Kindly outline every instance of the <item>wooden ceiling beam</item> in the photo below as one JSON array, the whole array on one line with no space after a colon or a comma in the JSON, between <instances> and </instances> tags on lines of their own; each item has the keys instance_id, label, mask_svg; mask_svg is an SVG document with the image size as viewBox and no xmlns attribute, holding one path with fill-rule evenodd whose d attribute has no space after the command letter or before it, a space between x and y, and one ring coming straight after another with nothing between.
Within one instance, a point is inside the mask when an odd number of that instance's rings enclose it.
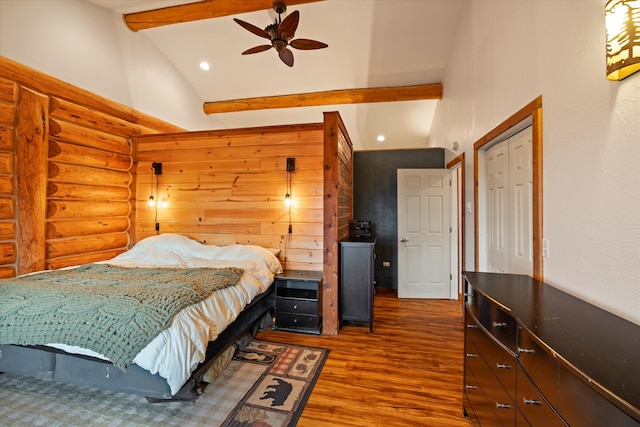
<instances>
[{"instance_id":1,"label":"wooden ceiling beam","mask_svg":"<svg viewBox=\"0 0 640 427\"><path fill-rule=\"evenodd\" d=\"M442 99L443 88L441 83L432 84L392 87L351 89L275 96L261 97L211 102L205 102L203 106L205 114L210 114L264 109L289 108L341 104L388 102L419 100L437 100Z\"/></svg>"},{"instance_id":2,"label":"wooden ceiling beam","mask_svg":"<svg viewBox=\"0 0 640 427\"><path fill-rule=\"evenodd\" d=\"M273 0L205 0L197 2L122 15L125 23L132 31L136 31L173 24L246 13L261 10L270 10L273 6ZM322 0L288 0L284 2L289 6L314 2Z\"/></svg>"}]
</instances>

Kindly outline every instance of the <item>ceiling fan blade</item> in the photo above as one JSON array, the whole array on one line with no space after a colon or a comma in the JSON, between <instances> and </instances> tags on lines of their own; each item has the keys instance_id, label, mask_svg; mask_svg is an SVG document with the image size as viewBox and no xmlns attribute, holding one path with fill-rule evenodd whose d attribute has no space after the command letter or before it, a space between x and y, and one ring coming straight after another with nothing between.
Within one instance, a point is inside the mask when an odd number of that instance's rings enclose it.
<instances>
[{"instance_id":1,"label":"ceiling fan blade","mask_svg":"<svg viewBox=\"0 0 640 427\"><path fill-rule=\"evenodd\" d=\"M245 55L257 53L265 51L270 49L273 47L270 45L261 45L249 49L243 52L242 51L242 55Z\"/></svg>"},{"instance_id":2,"label":"ceiling fan blade","mask_svg":"<svg viewBox=\"0 0 640 427\"><path fill-rule=\"evenodd\" d=\"M290 41L290 46L297 49L303 50L307 50L320 49L328 47L328 45L324 43L318 41L307 39L295 39Z\"/></svg>"},{"instance_id":3,"label":"ceiling fan blade","mask_svg":"<svg viewBox=\"0 0 640 427\"><path fill-rule=\"evenodd\" d=\"M283 39L288 40L293 37L298 25L299 21L299 11L293 11L279 24L278 28L278 32Z\"/></svg>"},{"instance_id":4,"label":"ceiling fan blade","mask_svg":"<svg viewBox=\"0 0 640 427\"><path fill-rule=\"evenodd\" d=\"M249 23L236 18L234 18L234 21L247 30L256 35L270 40L271 38L269 34L264 30Z\"/></svg>"},{"instance_id":5,"label":"ceiling fan blade","mask_svg":"<svg viewBox=\"0 0 640 427\"><path fill-rule=\"evenodd\" d=\"M294 62L294 59L292 51L288 49L284 49L283 51L279 53L279 56L282 61L283 62L290 67L292 67Z\"/></svg>"}]
</instances>

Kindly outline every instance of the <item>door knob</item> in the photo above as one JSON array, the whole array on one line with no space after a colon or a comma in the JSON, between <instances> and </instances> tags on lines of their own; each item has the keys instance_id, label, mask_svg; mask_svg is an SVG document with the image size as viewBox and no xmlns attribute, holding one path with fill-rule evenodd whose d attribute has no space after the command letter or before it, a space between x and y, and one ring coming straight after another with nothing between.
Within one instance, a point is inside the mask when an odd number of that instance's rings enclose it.
<instances>
[{"instance_id":1,"label":"door knob","mask_svg":"<svg viewBox=\"0 0 640 427\"><path fill-rule=\"evenodd\" d=\"M409 242L409 239L404 237L400 239L400 242L405 243Z\"/></svg>"}]
</instances>

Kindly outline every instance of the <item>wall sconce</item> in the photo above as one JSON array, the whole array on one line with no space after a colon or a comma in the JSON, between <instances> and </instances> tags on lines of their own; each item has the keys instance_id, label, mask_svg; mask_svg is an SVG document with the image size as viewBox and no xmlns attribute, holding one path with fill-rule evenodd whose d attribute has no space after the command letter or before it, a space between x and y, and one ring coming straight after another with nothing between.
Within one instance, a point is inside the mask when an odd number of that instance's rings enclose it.
<instances>
[{"instance_id":1,"label":"wall sconce","mask_svg":"<svg viewBox=\"0 0 640 427\"><path fill-rule=\"evenodd\" d=\"M606 38L606 57L607 63L606 74L608 80L619 81L640 70L640 0L608 0L605 6Z\"/></svg>"},{"instance_id":2,"label":"wall sconce","mask_svg":"<svg viewBox=\"0 0 640 427\"><path fill-rule=\"evenodd\" d=\"M288 235L292 235L292 228L291 211L293 206L293 202L291 194L291 176L295 169L295 158L286 158L286 186L285 205L287 207L289 216ZM286 258L286 242L285 244L285 260Z\"/></svg>"},{"instance_id":3,"label":"wall sconce","mask_svg":"<svg viewBox=\"0 0 640 427\"><path fill-rule=\"evenodd\" d=\"M291 175L295 170L295 158L287 158L286 163L286 192L284 201L287 208L292 208L291 185Z\"/></svg>"},{"instance_id":4,"label":"wall sconce","mask_svg":"<svg viewBox=\"0 0 640 427\"><path fill-rule=\"evenodd\" d=\"M153 185L154 177L155 175L155 181L156 185L155 192L156 196L158 193L158 180L157 175L162 175L162 163L154 162L151 165L151 167L154 172L152 176L151 185L151 189L150 196L148 200L148 207L152 208L156 207L156 201L153 195L154 193Z\"/></svg>"},{"instance_id":5,"label":"wall sconce","mask_svg":"<svg viewBox=\"0 0 640 427\"><path fill-rule=\"evenodd\" d=\"M155 176L155 193L158 198L158 187L159 183L158 176L162 174L162 163L157 162L153 162L151 165L153 172L151 183L151 194L148 201L148 206L155 209L155 215L154 219L155 225L155 230L157 234L159 234L160 226L158 219L158 206L159 200L156 201L153 195L153 182Z\"/></svg>"}]
</instances>

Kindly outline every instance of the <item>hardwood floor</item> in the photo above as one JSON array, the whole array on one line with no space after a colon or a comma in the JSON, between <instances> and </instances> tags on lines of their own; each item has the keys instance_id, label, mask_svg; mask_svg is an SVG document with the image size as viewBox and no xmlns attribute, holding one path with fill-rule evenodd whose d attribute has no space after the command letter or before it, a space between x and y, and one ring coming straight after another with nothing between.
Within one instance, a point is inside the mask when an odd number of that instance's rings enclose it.
<instances>
[{"instance_id":1,"label":"hardwood floor","mask_svg":"<svg viewBox=\"0 0 640 427\"><path fill-rule=\"evenodd\" d=\"M463 336L462 306L459 301L398 299L394 291L378 290L374 302L374 331L370 334L368 326L345 325L337 336L318 336L269 330L258 334L258 338L273 341L328 348L331 352L298 424L299 427L312 426L399 426L471 426L462 414Z\"/></svg>"}]
</instances>

